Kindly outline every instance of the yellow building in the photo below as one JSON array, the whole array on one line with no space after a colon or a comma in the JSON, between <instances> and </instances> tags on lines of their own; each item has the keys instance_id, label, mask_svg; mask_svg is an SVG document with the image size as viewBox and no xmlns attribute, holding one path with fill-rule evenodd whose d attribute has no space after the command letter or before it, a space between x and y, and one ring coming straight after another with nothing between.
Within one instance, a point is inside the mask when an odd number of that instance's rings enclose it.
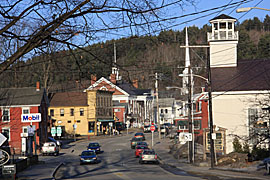
<instances>
[{"instance_id":1,"label":"yellow building","mask_svg":"<svg viewBox=\"0 0 270 180\"><path fill-rule=\"evenodd\" d=\"M51 101L50 100L49 115L52 118L53 126L63 126L65 129L65 133L71 134L71 135L75 133L81 135L96 135L99 133L107 132L112 122L114 123L112 111L112 92L96 90L90 90L86 92L69 92L57 93L53 95Z\"/></svg>"}]
</instances>

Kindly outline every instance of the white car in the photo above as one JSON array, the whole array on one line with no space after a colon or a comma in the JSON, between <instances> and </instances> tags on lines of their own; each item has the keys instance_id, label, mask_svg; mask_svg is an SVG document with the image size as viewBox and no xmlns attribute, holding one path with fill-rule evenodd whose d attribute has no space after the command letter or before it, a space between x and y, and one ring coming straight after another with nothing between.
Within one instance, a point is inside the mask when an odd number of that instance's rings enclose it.
<instances>
[{"instance_id":1,"label":"white car","mask_svg":"<svg viewBox=\"0 0 270 180\"><path fill-rule=\"evenodd\" d=\"M55 155L55 156L59 155L59 148L56 143L52 142L46 142L42 147L42 155Z\"/></svg>"}]
</instances>

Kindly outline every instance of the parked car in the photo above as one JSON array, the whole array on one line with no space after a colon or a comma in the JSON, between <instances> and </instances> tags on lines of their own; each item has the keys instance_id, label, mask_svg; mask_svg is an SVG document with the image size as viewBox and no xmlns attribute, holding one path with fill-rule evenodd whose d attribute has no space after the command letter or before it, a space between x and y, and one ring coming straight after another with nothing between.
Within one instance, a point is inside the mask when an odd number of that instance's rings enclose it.
<instances>
[{"instance_id":1,"label":"parked car","mask_svg":"<svg viewBox=\"0 0 270 180\"><path fill-rule=\"evenodd\" d=\"M91 163L98 163L98 159L96 154L95 151L91 150L87 150L83 151L79 156L80 156L80 164Z\"/></svg>"},{"instance_id":2,"label":"parked car","mask_svg":"<svg viewBox=\"0 0 270 180\"><path fill-rule=\"evenodd\" d=\"M88 150L92 150L96 152L96 153L100 153L101 151L101 145L100 144L96 142L91 142L93 143L89 143L89 145L87 147Z\"/></svg>"},{"instance_id":3,"label":"parked car","mask_svg":"<svg viewBox=\"0 0 270 180\"><path fill-rule=\"evenodd\" d=\"M150 162L158 164L159 162L157 158L157 155L154 150L147 149L143 151L140 157L139 162L141 164L146 162L146 163Z\"/></svg>"},{"instance_id":4,"label":"parked car","mask_svg":"<svg viewBox=\"0 0 270 180\"><path fill-rule=\"evenodd\" d=\"M148 146L138 145L136 146L135 155L137 157L139 157L144 150L149 149Z\"/></svg>"},{"instance_id":5,"label":"parked car","mask_svg":"<svg viewBox=\"0 0 270 180\"><path fill-rule=\"evenodd\" d=\"M133 137L131 140L130 146L131 144L131 149L134 149L136 147L137 143L143 141L143 138L137 138Z\"/></svg>"},{"instance_id":6,"label":"parked car","mask_svg":"<svg viewBox=\"0 0 270 180\"><path fill-rule=\"evenodd\" d=\"M49 137L48 138L48 142L54 142L58 145L57 146L61 147L62 145L62 141L58 140L53 139L55 138Z\"/></svg>"},{"instance_id":7,"label":"parked car","mask_svg":"<svg viewBox=\"0 0 270 180\"><path fill-rule=\"evenodd\" d=\"M59 155L59 148L55 142L46 142L42 147L42 155Z\"/></svg>"},{"instance_id":8,"label":"parked car","mask_svg":"<svg viewBox=\"0 0 270 180\"><path fill-rule=\"evenodd\" d=\"M139 132L135 133L134 137L137 138L143 138L141 139L145 140L145 137L143 133Z\"/></svg>"}]
</instances>

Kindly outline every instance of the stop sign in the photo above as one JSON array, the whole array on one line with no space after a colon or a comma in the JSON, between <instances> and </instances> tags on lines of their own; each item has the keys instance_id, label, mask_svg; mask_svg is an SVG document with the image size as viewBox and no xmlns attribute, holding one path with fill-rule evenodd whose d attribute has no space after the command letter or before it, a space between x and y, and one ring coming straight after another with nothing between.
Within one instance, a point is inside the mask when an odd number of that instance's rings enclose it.
<instances>
[{"instance_id":1,"label":"stop sign","mask_svg":"<svg viewBox=\"0 0 270 180\"><path fill-rule=\"evenodd\" d=\"M154 132L155 130L155 126L153 124L150 128L151 132Z\"/></svg>"}]
</instances>

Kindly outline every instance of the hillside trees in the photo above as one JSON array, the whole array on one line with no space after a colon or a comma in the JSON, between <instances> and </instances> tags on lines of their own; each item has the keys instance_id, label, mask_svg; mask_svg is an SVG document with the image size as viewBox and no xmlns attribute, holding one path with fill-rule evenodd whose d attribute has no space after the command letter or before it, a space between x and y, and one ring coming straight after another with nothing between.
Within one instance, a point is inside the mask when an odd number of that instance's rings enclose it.
<instances>
[{"instance_id":1,"label":"hillside trees","mask_svg":"<svg viewBox=\"0 0 270 180\"><path fill-rule=\"evenodd\" d=\"M24 1L18 0L2 0L0 7L0 18L1 16L0 29L1 55L0 74L11 69L13 64L20 59L24 60L41 52L50 42L54 42L58 44L63 44L66 46L61 50L68 50L72 51L76 48L86 52L96 60L106 64L111 64L111 62L104 61L93 53L81 48L91 44L100 37L106 37L110 33L120 31L126 34L136 34L146 30L149 33L164 28L169 21L165 21L168 17L166 12L167 8L182 8L185 3L193 2L193 0L184 0L174 1L168 0L160 2L155 0L141 0L137 1L129 0L124 0L121 2L118 0L103 0L99 1L85 0L76 0L78 1L64 0L59 1L51 0L28 0ZM77 66L80 70L80 64L75 55L71 53ZM12 52L7 50L12 48Z\"/></svg>"}]
</instances>

